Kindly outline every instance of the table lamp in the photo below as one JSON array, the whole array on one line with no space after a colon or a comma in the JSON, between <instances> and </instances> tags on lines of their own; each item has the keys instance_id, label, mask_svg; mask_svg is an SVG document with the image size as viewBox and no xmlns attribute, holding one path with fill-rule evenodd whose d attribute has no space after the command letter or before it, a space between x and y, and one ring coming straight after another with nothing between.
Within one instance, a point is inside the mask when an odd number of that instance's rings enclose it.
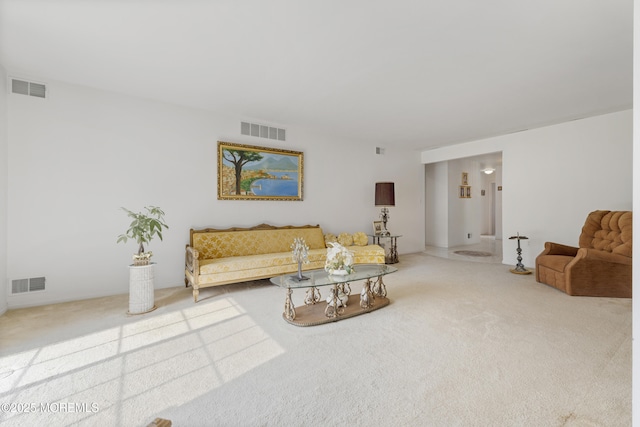
<instances>
[{"instance_id":1,"label":"table lamp","mask_svg":"<svg viewBox=\"0 0 640 427\"><path fill-rule=\"evenodd\" d=\"M387 229L387 224L389 217L388 212L389 214L388 206L395 206L395 201L394 182L377 182L375 185L375 207L382 207L380 217L382 218L384 230L381 234L387 236L391 234Z\"/></svg>"}]
</instances>

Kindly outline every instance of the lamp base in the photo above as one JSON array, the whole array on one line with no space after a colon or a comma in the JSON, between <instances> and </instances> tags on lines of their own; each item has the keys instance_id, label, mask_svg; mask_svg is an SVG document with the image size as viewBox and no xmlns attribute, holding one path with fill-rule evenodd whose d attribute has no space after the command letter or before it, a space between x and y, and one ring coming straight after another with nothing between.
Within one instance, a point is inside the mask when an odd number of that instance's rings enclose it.
<instances>
[{"instance_id":1,"label":"lamp base","mask_svg":"<svg viewBox=\"0 0 640 427\"><path fill-rule=\"evenodd\" d=\"M389 209L385 207L381 209L381 213L380 216L382 220L383 224L383 231L379 234L382 236L388 236L391 234L387 229L387 224L389 217L388 212L389 214Z\"/></svg>"}]
</instances>

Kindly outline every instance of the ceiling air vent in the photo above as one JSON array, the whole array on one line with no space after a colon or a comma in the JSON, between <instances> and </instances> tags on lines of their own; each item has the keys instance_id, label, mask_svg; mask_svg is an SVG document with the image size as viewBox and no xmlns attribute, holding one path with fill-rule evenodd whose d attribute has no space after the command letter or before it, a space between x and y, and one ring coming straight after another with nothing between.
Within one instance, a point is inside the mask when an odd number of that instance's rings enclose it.
<instances>
[{"instance_id":1,"label":"ceiling air vent","mask_svg":"<svg viewBox=\"0 0 640 427\"><path fill-rule=\"evenodd\" d=\"M269 126L245 122L241 122L241 134L246 135L270 139L284 141L286 140L286 130Z\"/></svg>"},{"instance_id":2,"label":"ceiling air vent","mask_svg":"<svg viewBox=\"0 0 640 427\"><path fill-rule=\"evenodd\" d=\"M35 278L20 279L12 280L12 294L17 294L30 292L43 291L45 290L45 277L33 277Z\"/></svg>"},{"instance_id":3,"label":"ceiling air vent","mask_svg":"<svg viewBox=\"0 0 640 427\"><path fill-rule=\"evenodd\" d=\"M40 98L46 98L46 85L41 83L37 83L13 78L11 80L11 92L17 94L32 96Z\"/></svg>"}]
</instances>

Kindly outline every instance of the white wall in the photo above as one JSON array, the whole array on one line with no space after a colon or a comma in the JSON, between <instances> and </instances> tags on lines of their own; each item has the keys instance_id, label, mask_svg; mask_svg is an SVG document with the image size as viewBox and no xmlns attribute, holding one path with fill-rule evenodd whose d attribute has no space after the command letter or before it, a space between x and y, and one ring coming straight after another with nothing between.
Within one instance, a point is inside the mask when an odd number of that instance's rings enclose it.
<instances>
[{"instance_id":1,"label":"white wall","mask_svg":"<svg viewBox=\"0 0 640 427\"><path fill-rule=\"evenodd\" d=\"M462 158L499 151L503 153L502 190L503 263L516 264L516 241L507 239L518 232L530 238L526 241L522 241L524 266L534 267L536 256L542 251L545 241L553 241L576 246L586 215L596 209L627 210L632 209L632 109L618 112L453 146L422 152L422 161L426 164Z\"/></svg>"},{"instance_id":2,"label":"white wall","mask_svg":"<svg viewBox=\"0 0 640 427\"><path fill-rule=\"evenodd\" d=\"M0 65L0 280L2 284L7 283L7 229L8 225L7 218L7 193L8 187L7 183L8 151L7 94L7 86L2 83L7 81L7 76L4 68ZM0 315L6 311L7 307L7 294L0 287Z\"/></svg>"},{"instance_id":3,"label":"white wall","mask_svg":"<svg viewBox=\"0 0 640 427\"><path fill-rule=\"evenodd\" d=\"M449 238L448 234L449 212L449 206L448 202L450 190L449 189L449 183L448 162L438 162L440 163L429 164L425 166L425 205L426 209L425 220L425 244L438 247L448 247Z\"/></svg>"},{"instance_id":4,"label":"white wall","mask_svg":"<svg viewBox=\"0 0 640 427\"><path fill-rule=\"evenodd\" d=\"M183 285L184 247L188 240L190 228L250 226L265 222L276 225L320 224L325 232L371 232L373 220L378 219L379 210L374 205L374 182L384 180L396 182L396 207L391 208L389 229L404 236L397 242L400 254L422 250L424 246L424 169L418 153L399 151L387 146L384 155L375 155L375 145L325 138L312 132L277 123L267 123L287 128L287 143L240 135L240 120L265 121L248 117L224 117L204 111L159 103L59 82L48 82L50 98L45 100L9 94L9 148L8 277L12 279L42 276L47 278L47 292L7 297L10 308L128 292L128 266L136 244L116 244L116 237L125 231L129 221L119 206L135 210L151 204L164 208L170 229L165 232L164 242L153 241L149 247L155 254L157 288ZM217 201L216 147L217 140L304 151L304 202L265 201Z\"/></svg>"},{"instance_id":5,"label":"white wall","mask_svg":"<svg viewBox=\"0 0 640 427\"><path fill-rule=\"evenodd\" d=\"M450 161L449 163L449 179L448 183L449 189L448 193L449 197L449 222L448 226L449 238L449 247L457 246L476 243L480 242L481 222L482 218L481 211L482 208L480 196L480 167L478 162L466 158ZM467 186L471 187L471 198L460 198L460 186L463 185L462 180L462 176L463 172L467 173Z\"/></svg>"},{"instance_id":6,"label":"white wall","mask_svg":"<svg viewBox=\"0 0 640 427\"><path fill-rule=\"evenodd\" d=\"M497 224L494 218L495 218L498 186L496 177L500 174L497 170L490 174L481 173L480 186L480 191L485 191L484 195L480 194L481 206L482 213L481 218L481 235L496 235Z\"/></svg>"},{"instance_id":7,"label":"white wall","mask_svg":"<svg viewBox=\"0 0 640 427\"><path fill-rule=\"evenodd\" d=\"M496 240L500 240L504 239L503 232L503 193L502 189L503 177L503 171L502 166L496 168L495 176L495 180L496 190L494 195L495 199L494 201L495 211L495 226L496 224L495 236Z\"/></svg>"}]
</instances>

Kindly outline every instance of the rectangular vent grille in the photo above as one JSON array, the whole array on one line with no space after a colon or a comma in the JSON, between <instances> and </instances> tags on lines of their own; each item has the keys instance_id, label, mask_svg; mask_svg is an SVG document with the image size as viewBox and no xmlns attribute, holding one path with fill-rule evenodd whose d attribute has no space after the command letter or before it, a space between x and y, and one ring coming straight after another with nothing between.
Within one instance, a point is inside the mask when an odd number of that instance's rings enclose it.
<instances>
[{"instance_id":1,"label":"rectangular vent grille","mask_svg":"<svg viewBox=\"0 0 640 427\"><path fill-rule=\"evenodd\" d=\"M36 278L20 279L12 280L12 294L29 293L27 292L45 291L45 277L34 277Z\"/></svg>"},{"instance_id":2,"label":"rectangular vent grille","mask_svg":"<svg viewBox=\"0 0 640 427\"><path fill-rule=\"evenodd\" d=\"M245 122L241 122L241 134L246 135L270 139L282 141L286 141L286 130L269 126Z\"/></svg>"},{"instance_id":3,"label":"rectangular vent grille","mask_svg":"<svg viewBox=\"0 0 640 427\"><path fill-rule=\"evenodd\" d=\"M11 92L17 94L32 96L40 98L46 98L46 85L39 83L31 82L23 80L15 79L11 79Z\"/></svg>"}]
</instances>

